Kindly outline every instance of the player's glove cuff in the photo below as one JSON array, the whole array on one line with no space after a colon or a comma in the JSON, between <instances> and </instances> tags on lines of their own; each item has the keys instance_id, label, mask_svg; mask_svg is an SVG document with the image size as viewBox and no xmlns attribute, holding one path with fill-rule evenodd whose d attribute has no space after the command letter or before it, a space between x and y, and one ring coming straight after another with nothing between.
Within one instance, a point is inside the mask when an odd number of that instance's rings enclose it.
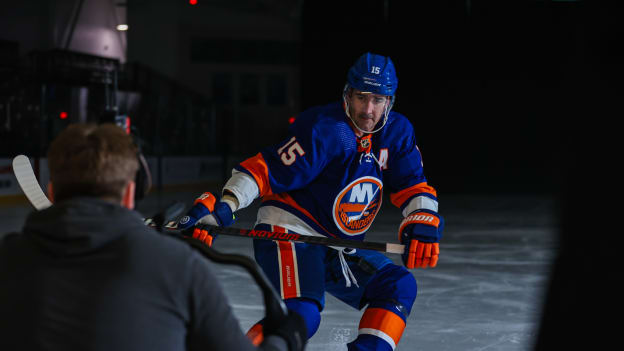
<instances>
[{"instance_id":1,"label":"player's glove cuff","mask_svg":"<svg viewBox=\"0 0 624 351\"><path fill-rule=\"evenodd\" d=\"M432 243L440 241L444 225L444 221L442 216L435 212L430 210L423 209L412 212L411 214L404 218L400 225L398 233L399 235L399 241L402 243L406 240L416 239L420 241Z\"/></svg>"},{"instance_id":2,"label":"player's glove cuff","mask_svg":"<svg viewBox=\"0 0 624 351\"><path fill-rule=\"evenodd\" d=\"M216 220L218 226L229 226L235 222L235 217L230 206L226 203L220 201L215 204L214 208L213 215Z\"/></svg>"},{"instance_id":3,"label":"player's glove cuff","mask_svg":"<svg viewBox=\"0 0 624 351\"><path fill-rule=\"evenodd\" d=\"M199 224L205 224L223 226L228 226L236 221L231 208L227 203L220 201L217 197L210 193L206 192L196 199L194 205L185 216L180 219L177 226L182 230L190 228Z\"/></svg>"}]
</instances>

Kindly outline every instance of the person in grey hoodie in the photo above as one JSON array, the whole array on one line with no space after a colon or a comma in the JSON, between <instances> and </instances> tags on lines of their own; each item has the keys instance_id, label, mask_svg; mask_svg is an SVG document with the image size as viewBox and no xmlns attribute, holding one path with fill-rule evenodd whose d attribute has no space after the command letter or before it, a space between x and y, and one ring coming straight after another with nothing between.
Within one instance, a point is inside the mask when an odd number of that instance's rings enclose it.
<instances>
[{"instance_id":1,"label":"person in grey hoodie","mask_svg":"<svg viewBox=\"0 0 624 351\"><path fill-rule=\"evenodd\" d=\"M277 350L298 351L304 349L307 332L300 316L291 314L268 328L264 342L256 348L243 332L216 277L213 264L181 240L161 234L144 225L141 216L134 210L134 179L138 166L135 147L131 137L114 124L102 125L74 124L65 129L51 144L48 155L51 181L47 191L55 204L47 209L29 214L21 233L7 234L0 242L0 350L150 350Z\"/></svg>"}]
</instances>

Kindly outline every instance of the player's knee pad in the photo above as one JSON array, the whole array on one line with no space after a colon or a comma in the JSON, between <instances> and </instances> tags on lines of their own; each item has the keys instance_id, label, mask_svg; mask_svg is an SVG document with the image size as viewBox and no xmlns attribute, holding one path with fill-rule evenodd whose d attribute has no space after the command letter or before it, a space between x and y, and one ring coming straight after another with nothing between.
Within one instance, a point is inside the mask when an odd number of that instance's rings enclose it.
<instances>
[{"instance_id":1,"label":"player's knee pad","mask_svg":"<svg viewBox=\"0 0 624 351\"><path fill-rule=\"evenodd\" d=\"M293 311L301 315L305 320L308 332L308 338L312 337L315 334L319 327L321 318L318 304L314 301L310 299L302 298L292 298L284 301L289 311Z\"/></svg>"},{"instance_id":2,"label":"player's knee pad","mask_svg":"<svg viewBox=\"0 0 624 351\"><path fill-rule=\"evenodd\" d=\"M362 316L358 329L358 337L348 345L349 350L372 350L379 351L394 350L400 339L406 326L406 322L417 294L417 286L416 281L412 274L403 267L392 264L384 267L380 270L366 288L365 301L368 305Z\"/></svg>"},{"instance_id":3,"label":"player's knee pad","mask_svg":"<svg viewBox=\"0 0 624 351\"><path fill-rule=\"evenodd\" d=\"M408 271L404 267L392 264L384 267L377 273L378 276L367 286L365 294L365 302L368 303L368 307L383 308L395 312L405 321L409 315L417 294L417 284L415 279L412 274Z\"/></svg>"}]
</instances>

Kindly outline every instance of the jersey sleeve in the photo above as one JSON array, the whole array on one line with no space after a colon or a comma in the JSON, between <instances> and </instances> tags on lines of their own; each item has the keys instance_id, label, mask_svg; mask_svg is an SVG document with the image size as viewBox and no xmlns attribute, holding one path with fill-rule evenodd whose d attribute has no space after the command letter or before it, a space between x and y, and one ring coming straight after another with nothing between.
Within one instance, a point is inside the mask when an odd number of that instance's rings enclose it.
<instances>
[{"instance_id":1,"label":"jersey sleeve","mask_svg":"<svg viewBox=\"0 0 624 351\"><path fill-rule=\"evenodd\" d=\"M403 138L399 139L393 154L389 159L385 179L389 179L390 197L392 204L401 209L404 216L408 215L412 212L419 209L426 209L438 212L437 191L427 183L424 173L422 158L421 153L417 145L412 125L407 121L402 124Z\"/></svg>"},{"instance_id":2,"label":"jersey sleeve","mask_svg":"<svg viewBox=\"0 0 624 351\"><path fill-rule=\"evenodd\" d=\"M267 148L256 155L242 162L236 169L247 174L253 178L258 186L258 192L260 197L284 192L304 187L317 177L334 154L332 148L328 147L332 140L322 131L324 127L304 121L300 123L296 123L291 126L290 135L287 139L272 147Z\"/></svg>"}]
</instances>

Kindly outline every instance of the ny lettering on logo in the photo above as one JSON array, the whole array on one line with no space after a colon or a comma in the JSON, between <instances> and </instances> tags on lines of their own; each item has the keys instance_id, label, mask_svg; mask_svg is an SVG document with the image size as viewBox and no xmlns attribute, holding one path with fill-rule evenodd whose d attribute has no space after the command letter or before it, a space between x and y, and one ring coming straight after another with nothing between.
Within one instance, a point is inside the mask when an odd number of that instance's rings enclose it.
<instances>
[{"instance_id":1,"label":"ny lettering on logo","mask_svg":"<svg viewBox=\"0 0 624 351\"><path fill-rule=\"evenodd\" d=\"M358 203L370 202L376 194L376 191L373 190L373 183L362 183L354 185L350 195L349 202L353 203L357 202Z\"/></svg>"}]
</instances>

